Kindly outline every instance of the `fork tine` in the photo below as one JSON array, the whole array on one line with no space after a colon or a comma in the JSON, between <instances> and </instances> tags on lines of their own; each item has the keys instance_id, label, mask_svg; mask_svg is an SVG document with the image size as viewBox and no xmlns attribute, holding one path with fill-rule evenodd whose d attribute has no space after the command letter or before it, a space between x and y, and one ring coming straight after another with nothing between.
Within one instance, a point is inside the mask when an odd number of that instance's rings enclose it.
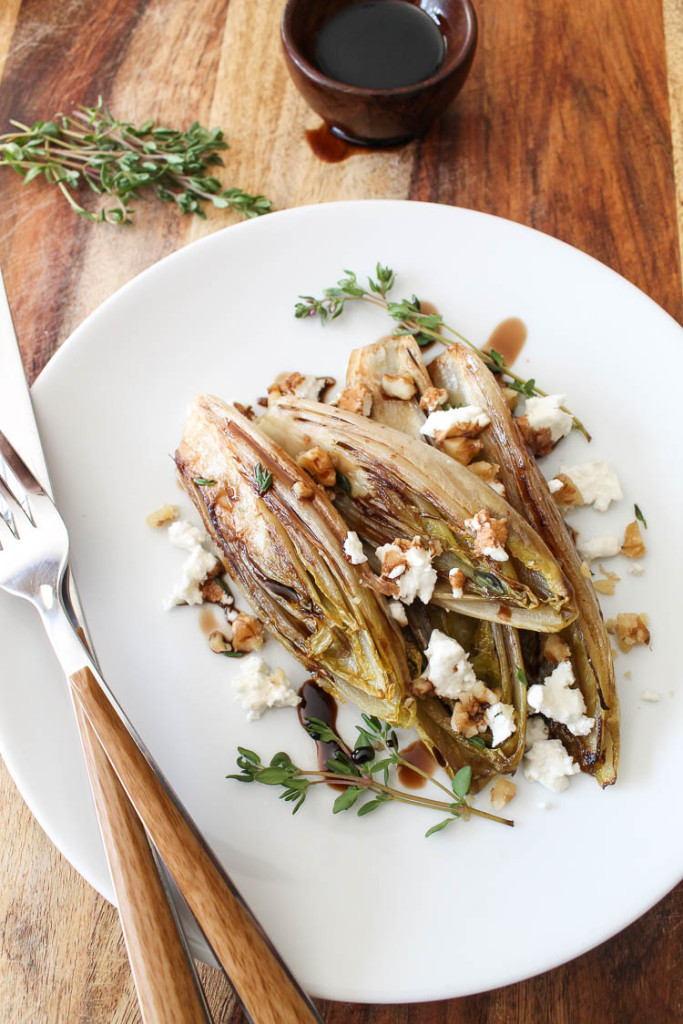
<instances>
[{"instance_id":1,"label":"fork tine","mask_svg":"<svg viewBox=\"0 0 683 1024\"><path fill-rule=\"evenodd\" d=\"M8 527L17 540L21 538L16 524L15 513L21 507L18 501L3 478L0 475L0 513Z\"/></svg>"},{"instance_id":2,"label":"fork tine","mask_svg":"<svg viewBox=\"0 0 683 1024\"><path fill-rule=\"evenodd\" d=\"M0 455L9 467L19 483L28 493L39 494L41 495L45 493L43 488L31 471L21 458L2 431L0 431Z\"/></svg>"},{"instance_id":3,"label":"fork tine","mask_svg":"<svg viewBox=\"0 0 683 1024\"><path fill-rule=\"evenodd\" d=\"M27 495L25 491L21 486L19 480L0 453L0 478L4 479L6 485L12 492L26 514L35 526L35 521L32 510L29 504ZM0 513L6 520L5 510L7 506L3 499L0 498Z\"/></svg>"}]
</instances>

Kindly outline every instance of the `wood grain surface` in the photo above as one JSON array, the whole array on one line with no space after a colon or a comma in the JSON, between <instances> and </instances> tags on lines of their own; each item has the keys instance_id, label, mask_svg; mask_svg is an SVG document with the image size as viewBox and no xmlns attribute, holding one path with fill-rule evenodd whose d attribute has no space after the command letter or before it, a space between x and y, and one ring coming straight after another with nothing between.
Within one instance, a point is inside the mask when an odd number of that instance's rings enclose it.
<instances>
[{"instance_id":1,"label":"wood grain surface","mask_svg":"<svg viewBox=\"0 0 683 1024\"><path fill-rule=\"evenodd\" d=\"M407 198L460 205L506 216L566 240L608 264L649 294L678 320L683 321L680 238L683 191L683 0L477 0L482 39L470 78L456 104L425 138L396 151L356 153L340 163L322 163L309 148L304 133L319 123L289 82L279 50L280 0L0 0L0 126L13 117L29 122L101 95L114 112L132 120L153 116L179 128L196 119L225 128L232 146L226 156L225 180L270 195L276 208L347 198ZM136 1023L140 1020L116 913L78 877L39 830L4 770L0 774L0 1020L5 1024ZM135 228L109 228L79 219L42 183L23 188L12 172L0 170L0 258L30 379L84 317L128 279L174 249L238 219L234 214L212 211L206 221L178 217L172 208L139 203ZM448 1002L386 1007L320 1003L329 1024L523 1024L683 1020L683 886L615 938L560 969L495 992ZM221 975L206 968L204 974L217 1022L244 1019Z\"/></svg>"}]
</instances>

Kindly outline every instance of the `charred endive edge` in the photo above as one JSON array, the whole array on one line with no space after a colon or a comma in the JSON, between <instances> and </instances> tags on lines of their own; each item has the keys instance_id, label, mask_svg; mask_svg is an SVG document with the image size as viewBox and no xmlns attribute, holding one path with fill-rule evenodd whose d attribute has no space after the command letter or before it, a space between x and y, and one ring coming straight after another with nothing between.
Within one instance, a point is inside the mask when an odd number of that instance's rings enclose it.
<instances>
[{"instance_id":1,"label":"charred endive edge","mask_svg":"<svg viewBox=\"0 0 683 1024\"><path fill-rule=\"evenodd\" d=\"M363 710L404 728L413 724L416 703L409 690L410 680L403 637L385 610L383 600L368 587L369 569L348 564L341 549L348 529L326 496L273 441L262 435L254 424L232 407L212 396L199 395L192 403L175 460L182 484L194 503L231 576L269 632L337 697L353 701ZM296 482L307 486L307 497L299 499L293 488ZM273 482L263 484L268 473Z\"/></svg>"},{"instance_id":2,"label":"charred endive edge","mask_svg":"<svg viewBox=\"0 0 683 1024\"><path fill-rule=\"evenodd\" d=\"M560 634L570 647L575 677L584 697L588 715L595 718L595 727L587 737L574 737L564 726L550 722L553 733L559 737L584 771L594 775L602 787L616 782L619 748L619 709L611 650L597 597L591 583L581 575L581 561L558 508L548 490L546 482L535 460L524 443L495 378L478 357L461 344L454 344L430 364L430 376L437 386L447 388L453 404L477 404L488 413L492 423L480 436L485 457L500 465L500 475L510 504L520 511L543 538L561 566L573 589L579 617Z\"/></svg>"},{"instance_id":3,"label":"charred endive edge","mask_svg":"<svg viewBox=\"0 0 683 1024\"><path fill-rule=\"evenodd\" d=\"M432 600L462 613L538 631L556 632L576 616L569 586L550 551L524 518L475 475L443 453L389 427L348 411L290 396L275 399L259 422L259 427L295 457L316 445L329 452L338 471L338 482L346 480L348 489L337 485L334 502L349 527L375 546L418 535L438 541L443 553L433 561L440 578ZM495 518L508 520L508 561L500 562L476 554L473 537L463 524L484 508ZM461 567L467 578L465 598L455 601L448 579L449 570ZM372 586L381 587L382 583L373 576Z\"/></svg>"},{"instance_id":4,"label":"charred endive edge","mask_svg":"<svg viewBox=\"0 0 683 1024\"><path fill-rule=\"evenodd\" d=\"M479 671L479 661L495 662L495 681L487 671L487 685L497 685L502 702L514 705L517 731L497 748L477 747L452 729L449 706L434 694L417 696L417 728L423 741L446 761L448 769L455 772L467 763L473 768L472 791L479 789L494 775L514 772L519 766L525 747L527 707L524 665L517 631L512 627L483 621L468 631L474 638L472 643L465 645L471 660ZM419 348L412 336L391 336L377 343L353 351L348 362L346 388L365 387L372 398L370 417L426 444L426 438L419 432L426 418L419 404L419 398L432 384ZM425 650L434 627L464 643L463 632L450 626L459 617L457 612L424 607L416 601L407 611L412 632L421 649ZM416 392L412 398L397 398L385 392L387 376L412 381ZM484 631L488 650L482 650L476 639ZM460 620L461 625L472 620Z\"/></svg>"}]
</instances>

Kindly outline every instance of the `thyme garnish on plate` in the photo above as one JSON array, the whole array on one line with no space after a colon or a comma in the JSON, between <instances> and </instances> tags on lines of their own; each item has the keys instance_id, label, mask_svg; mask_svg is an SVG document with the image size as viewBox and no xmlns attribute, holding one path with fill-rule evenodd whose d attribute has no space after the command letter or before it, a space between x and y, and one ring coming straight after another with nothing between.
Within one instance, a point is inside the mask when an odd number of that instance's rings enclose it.
<instances>
[{"instance_id":1,"label":"thyme garnish on plate","mask_svg":"<svg viewBox=\"0 0 683 1024\"><path fill-rule=\"evenodd\" d=\"M192 213L205 218L203 204L210 202L216 207L234 209L250 219L270 211L271 201L262 195L251 195L236 187L225 189L218 179L205 173L209 166L224 166L218 152L229 148L219 128L208 130L195 121L185 132L158 126L151 119L138 126L117 119L105 109L101 97L94 107L77 106L70 115L57 115L53 120L39 121L30 126L14 121L9 122L18 130L0 136L0 166L12 167L27 184L42 175L48 183L57 185L74 211L90 220L115 224L130 224L133 216L132 201L143 198L143 190L150 190L162 201L175 203L181 214ZM111 196L116 202L115 206L94 213L86 210L73 195L82 186L87 186L94 194Z\"/></svg>"},{"instance_id":2,"label":"thyme garnish on plate","mask_svg":"<svg viewBox=\"0 0 683 1024\"><path fill-rule=\"evenodd\" d=\"M477 347L456 329L445 322L441 314L422 311L422 305L417 296L399 301L390 301L388 295L395 285L396 275L392 269L377 263L375 279L368 277L368 288L363 288L353 271L345 270L346 277L339 280L336 286L324 289L322 299L304 295L299 296L300 301L295 306L295 318L318 317L322 324L340 317L348 301L361 301L383 308L398 325L393 334L413 336L419 346L423 347L435 341L447 346L454 343L452 339L456 339L477 353L491 371L505 379L507 387L527 397L548 395L536 383L535 379L524 379L505 366L503 355L494 349L485 351ZM590 441L590 435L580 420L567 409L562 407L572 418L574 427Z\"/></svg>"},{"instance_id":3,"label":"thyme garnish on plate","mask_svg":"<svg viewBox=\"0 0 683 1024\"><path fill-rule=\"evenodd\" d=\"M463 767L452 777L450 789L401 756L396 731L376 717L362 714L363 726L357 726L358 736L353 750L349 749L339 735L326 723L314 717L305 719L305 726L310 735L318 741L337 744L338 749L328 761L325 769L309 769L297 767L286 752L276 753L267 765L263 764L259 755L245 747L238 747L237 766L241 772L226 777L245 783L257 782L265 785L282 787L280 798L293 804L292 814L299 810L312 786L330 783L344 787L335 800L332 809L335 814L357 805L357 814L362 817L391 801L420 806L441 812L445 817L425 832L426 837L441 830L459 818L474 815L511 826L512 821L470 806L466 799L471 783L472 772L470 766ZM397 788L390 784L390 770L403 766L422 776L446 795L447 799L436 800Z\"/></svg>"}]
</instances>

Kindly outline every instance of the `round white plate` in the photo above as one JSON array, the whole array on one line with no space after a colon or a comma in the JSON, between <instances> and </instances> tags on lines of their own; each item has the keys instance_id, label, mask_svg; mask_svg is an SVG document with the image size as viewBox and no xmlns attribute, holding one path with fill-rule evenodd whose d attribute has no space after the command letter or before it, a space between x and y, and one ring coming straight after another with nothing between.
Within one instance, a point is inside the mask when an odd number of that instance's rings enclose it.
<instances>
[{"instance_id":1,"label":"round white plate","mask_svg":"<svg viewBox=\"0 0 683 1024\"><path fill-rule=\"evenodd\" d=\"M678 668L682 485L679 420L681 327L633 286L589 257L533 230L476 212L426 204L375 201L320 205L276 214L219 232L165 259L113 296L74 333L35 383L34 398L57 498L71 532L75 574L104 673L139 731L287 961L313 995L367 1002L415 1001L460 996L511 983L574 958L636 919L680 880L683 866L683 825L677 812L683 707ZM165 502L181 501L171 460L190 399L198 390L249 402L283 369L342 376L348 351L387 333L387 319L378 311L356 306L328 326L293 319L298 293L317 294L349 268L369 274L378 259L398 271L396 297L416 295L434 302L449 321L478 344L507 316L522 317L530 335L517 368L552 392L562 392L593 433L592 445L572 435L552 458L551 467L604 457L620 476L626 499L604 515L584 510L575 520L588 535L623 531L638 501L648 521L646 573L632 577L621 557L609 563L623 578L605 609L649 613L653 644L615 661L624 713L620 782L607 792L582 775L560 796L521 780L510 810L515 829L472 819L426 839L423 832L437 820L427 811L394 805L366 818L331 814L332 793L316 790L294 818L276 790L227 781L239 743L270 757L279 748L312 765L312 744L288 708L250 724L232 697L229 680L237 665L210 653L193 607L162 612L162 603L179 574L183 555L144 522L147 514ZM0 595L3 671L0 686L0 747L27 801L50 836L81 873L107 897L111 895L66 690L31 610ZM305 673L271 643L266 656L301 682ZM642 702L643 689L660 691L660 704ZM352 738L352 709L340 719Z\"/></svg>"}]
</instances>

